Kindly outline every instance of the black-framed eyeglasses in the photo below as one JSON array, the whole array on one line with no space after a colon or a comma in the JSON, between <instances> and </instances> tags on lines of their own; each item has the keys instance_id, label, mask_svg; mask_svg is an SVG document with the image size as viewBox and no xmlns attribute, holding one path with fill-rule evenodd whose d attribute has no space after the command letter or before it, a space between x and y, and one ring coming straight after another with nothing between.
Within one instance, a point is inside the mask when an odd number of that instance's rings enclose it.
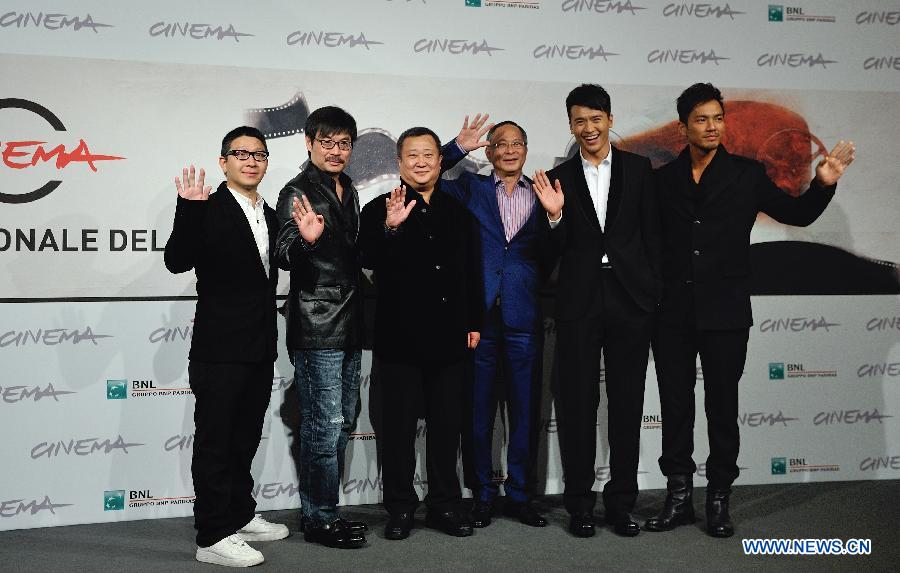
<instances>
[{"instance_id":1,"label":"black-framed eyeglasses","mask_svg":"<svg viewBox=\"0 0 900 573\"><path fill-rule=\"evenodd\" d=\"M257 151L251 152L247 150L239 149L231 150L226 153L226 157L228 155L234 156L237 160L244 161L248 160L252 154L255 161L262 162L267 161L269 155L269 151Z\"/></svg>"},{"instance_id":2,"label":"black-framed eyeglasses","mask_svg":"<svg viewBox=\"0 0 900 573\"><path fill-rule=\"evenodd\" d=\"M515 151L519 151L525 148L526 146L525 142L520 140L515 140L511 142L502 141L489 145L492 149L496 150L505 151L508 147Z\"/></svg>"},{"instance_id":3,"label":"black-framed eyeglasses","mask_svg":"<svg viewBox=\"0 0 900 573\"><path fill-rule=\"evenodd\" d=\"M333 149L337 145L339 149L343 151L347 151L352 149L352 142L348 140L344 140L336 141L329 139L316 139L324 149Z\"/></svg>"}]
</instances>

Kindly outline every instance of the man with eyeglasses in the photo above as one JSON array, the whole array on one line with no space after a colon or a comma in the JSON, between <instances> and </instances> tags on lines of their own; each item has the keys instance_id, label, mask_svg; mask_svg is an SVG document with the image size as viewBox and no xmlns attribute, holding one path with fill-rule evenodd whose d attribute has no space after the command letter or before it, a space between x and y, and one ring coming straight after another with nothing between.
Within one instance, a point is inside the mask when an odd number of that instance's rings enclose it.
<instances>
[{"instance_id":1,"label":"man with eyeglasses","mask_svg":"<svg viewBox=\"0 0 900 573\"><path fill-rule=\"evenodd\" d=\"M357 409L362 341L360 275L356 243L359 224L359 201L357 191L344 171L357 136L356 122L350 114L338 107L329 106L316 109L308 116L305 126L305 138L309 159L302 171L281 190L276 209L281 226L277 242L277 258L281 267L290 270L290 292L284 308L287 326L286 343L295 370L294 377L299 396L301 415L298 473L302 517L301 525L306 541L336 548L358 548L365 544L366 524L341 518L337 509L345 451Z\"/></svg>"},{"instance_id":2,"label":"man with eyeglasses","mask_svg":"<svg viewBox=\"0 0 900 573\"><path fill-rule=\"evenodd\" d=\"M459 179L443 182L442 190L466 206L477 221L481 251L481 273L484 284L484 322L480 342L474 352L474 380L472 397L471 447L475 477L472 525L477 528L490 526L499 486L493 478L492 434L496 411L495 380L501 371L507 392L509 431L507 447L507 477L504 483L505 497L503 512L529 526L544 527L547 521L532 507L533 475L534 418L540 398L541 316L537 291L540 276L541 246L548 243L541 240L541 219L544 211L538 207L531 180L522 174L527 155L527 136L525 130L514 121L501 121L488 130L485 152L494 169L488 176L464 172ZM455 163L462 158L464 150L452 143L444 147L444 162Z\"/></svg>"},{"instance_id":3,"label":"man with eyeglasses","mask_svg":"<svg viewBox=\"0 0 900 573\"><path fill-rule=\"evenodd\" d=\"M194 509L198 561L234 567L251 566L265 561L261 553L244 542L282 539L290 534L286 526L267 522L255 512L251 463L259 445L265 415L270 399L277 338L275 292L278 276L274 246L278 223L274 212L256 191L266 171L268 155L265 138L256 128L243 126L231 131L223 138L219 162L226 179L213 194L205 184L205 171L201 169L197 178L193 165L174 180L178 193L173 231L165 247L164 260L169 272L180 273L195 269L198 296L189 359L189 383L195 397L192 475L196 498Z\"/></svg>"}]
</instances>

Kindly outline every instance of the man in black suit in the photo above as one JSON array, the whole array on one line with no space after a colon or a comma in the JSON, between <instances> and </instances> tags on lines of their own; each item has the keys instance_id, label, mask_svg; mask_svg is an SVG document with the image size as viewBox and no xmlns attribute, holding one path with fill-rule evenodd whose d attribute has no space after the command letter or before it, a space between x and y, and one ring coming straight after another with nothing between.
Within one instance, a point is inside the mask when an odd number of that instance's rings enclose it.
<instances>
[{"instance_id":1,"label":"man in black suit","mask_svg":"<svg viewBox=\"0 0 900 573\"><path fill-rule=\"evenodd\" d=\"M564 503L571 516L569 530L580 538L594 535L593 522L597 412L599 403L600 355L604 355L610 453L610 480L602 490L606 520L620 536L636 536L641 529L631 514L637 495L637 472L644 387L653 317L658 303L660 240L651 166L647 158L611 147L608 134L613 122L609 94L599 85L584 84L571 91L566 100L570 129L580 147L580 153L547 173L536 172L534 188L549 218L550 239L561 257L555 310L559 372L558 406L561 454L565 480Z\"/></svg>"},{"instance_id":2,"label":"man in black suit","mask_svg":"<svg viewBox=\"0 0 900 573\"><path fill-rule=\"evenodd\" d=\"M409 536L418 499L414 486L416 427L423 395L426 421L427 525L458 537L472 536L472 522L460 506L461 490L456 470L461 429L467 359L479 341L483 315L483 296L477 223L467 209L440 188L441 148L437 135L428 128L418 127L407 130L398 138L397 149L401 185L391 193L375 198L362 209L360 239L364 267L375 271L376 303L374 351L383 400L382 425L379 434L382 462L383 500L390 517L385 529L385 538L399 541Z\"/></svg>"},{"instance_id":3,"label":"man in black suit","mask_svg":"<svg viewBox=\"0 0 900 573\"><path fill-rule=\"evenodd\" d=\"M183 179L175 178L178 195L173 231L165 247L164 259L167 269L174 274L195 269L198 295L189 360L189 383L196 399L192 472L195 496L196 560L227 566L250 566L263 562L263 555L244 542L282 539L289 534L286 526L267 522L255 512L251 463L260 442L265 413L270 400L277 338L275 296L278 272L273 256L278 223L273 211L256 191L267 169L268 153L264 136L255 128L243 126L230 131L223 140L219 162L226 179L214 193L204 184L205 172L201 169L195 183L195 167L183 170Z\"/></svg>"},{"instance_id":4,"label":"man in black suit","mask_svg":"<svg viewBox=\"0 0 900 573\"><path fill-rule=\"evenodd\" d=\"M713 537L728 537L734 534L728 511L730 487L739 474L737 460L739 448L738 407L738 386L743 370L752 318L749 293L750 271L750 231L760 210L781 223L803 226L813 223L824 210L834 194L836 182L854 157L854 144L841 141L816 167L816 176L805 193L795 198L784 192L769 179L761 162L729 154L722 143L725 132L725 109L720 91L710 84L695 84L683 92L677 101L680 129L688 144L678 157L657 171L663 242L663 295L653 345L663 420L662 454L658 464L668 479L668 493L663 510L644 525L646 530L663 531L695 520L692 502L694 399L697 354L702 364L710 452L706 465L708 483L706 503L707 531Z\"/></svg>"}]
</instances>

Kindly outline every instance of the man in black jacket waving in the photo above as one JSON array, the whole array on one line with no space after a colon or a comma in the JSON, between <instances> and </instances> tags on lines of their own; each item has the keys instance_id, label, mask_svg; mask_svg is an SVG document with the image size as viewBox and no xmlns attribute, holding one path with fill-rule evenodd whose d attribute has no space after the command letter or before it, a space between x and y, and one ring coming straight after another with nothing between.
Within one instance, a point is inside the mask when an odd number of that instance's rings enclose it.
<instances>
[{"instance_id":1,"label":"man in black jacket waving","mask_svg":"<svg viewBox=\"0 0 900 573\"><path fill-rule=\"evenodd\" d=\"M190 353L189 383L196 399L192 473L196 497L194 508L198 561L228 566L250 566L263 562L263 555L244 542L282 539L289 534L286 526L267 522L254 512L256 504L252 495L253 479L249 470L260 441L264 418L270 400L277 338L275 300L278 271L273 255L277 222L274 212L256 192L267 168L268 153L264 136L253 127L238 127L223 138L219 162L226 179L214 194L204 183L205 172L201 169L197 179L193 165L175 180L178 195L174 225L164 253L165 267L175 274L195 269L198 295Z\"/></svg>"},{"instance_id":2,"label":"man in black jacket waving","mask_svg":"<svg viewBox=\"0 0 900 573\"><path fill-rule=\"evenodd\" d=\"M803 226L813 223L832 199L837 181L854 158L854 144L841 141L816 167L816 174L807 191L796 198L776 187L759 161L729 154L722 143L725 132L725 109L721 92L710 84L697 83L683 92L677 101L680 129L688 144L676 159L660 168L657 175L663 242L663 294L653 346L663 419L661 469L668 479L668 494L663 511L646 522L645 529L660 532L693 521L692 476L697 468L693 461L694 391L698 353L702 366L710 452L705 466L708 482L706 504L707 530L712 537L730 537L734 531L729 515L730 486L739 474L738 382L742 376L752 318L749 293L750 265L750 231L760 211L785 224Z\"/></svg>"}]
</instances>

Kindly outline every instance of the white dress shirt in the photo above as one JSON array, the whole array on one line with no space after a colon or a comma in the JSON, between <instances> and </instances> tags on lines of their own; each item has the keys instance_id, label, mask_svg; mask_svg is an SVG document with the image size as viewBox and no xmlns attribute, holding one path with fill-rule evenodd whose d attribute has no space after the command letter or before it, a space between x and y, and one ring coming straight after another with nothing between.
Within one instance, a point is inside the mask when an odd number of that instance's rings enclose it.
<instances>
[{"instance_id":1,"label":"white dress shirt","mask_svg":"<svg viewBox=\"0 0 900 573\"><path fill-rule=\"evenodd\" d=\"M265 200L258 194L256 203L254 205L249 198L233 190L229 186L229 190L235 198L246 216L256 243L267 278L270 272L269 259L269 244L268 229L264 211Z\"/></svg>"},{"instance_id":2,"label":"white dress shirt","mask_svg":"<svg viewBox=\"0 0 900 573\"><path fill-rule=\"evenodd\" d=\"M586 183L601 227L604 231L611 177L611 168L612 158L611 147L610 145L606 156L596 167L579 152ZM555 228L561 220L562 215L557 221L550 221L551 228ZM602 263L609 263L608 255L604 253Z\"/></svg>"}]
</instances>

